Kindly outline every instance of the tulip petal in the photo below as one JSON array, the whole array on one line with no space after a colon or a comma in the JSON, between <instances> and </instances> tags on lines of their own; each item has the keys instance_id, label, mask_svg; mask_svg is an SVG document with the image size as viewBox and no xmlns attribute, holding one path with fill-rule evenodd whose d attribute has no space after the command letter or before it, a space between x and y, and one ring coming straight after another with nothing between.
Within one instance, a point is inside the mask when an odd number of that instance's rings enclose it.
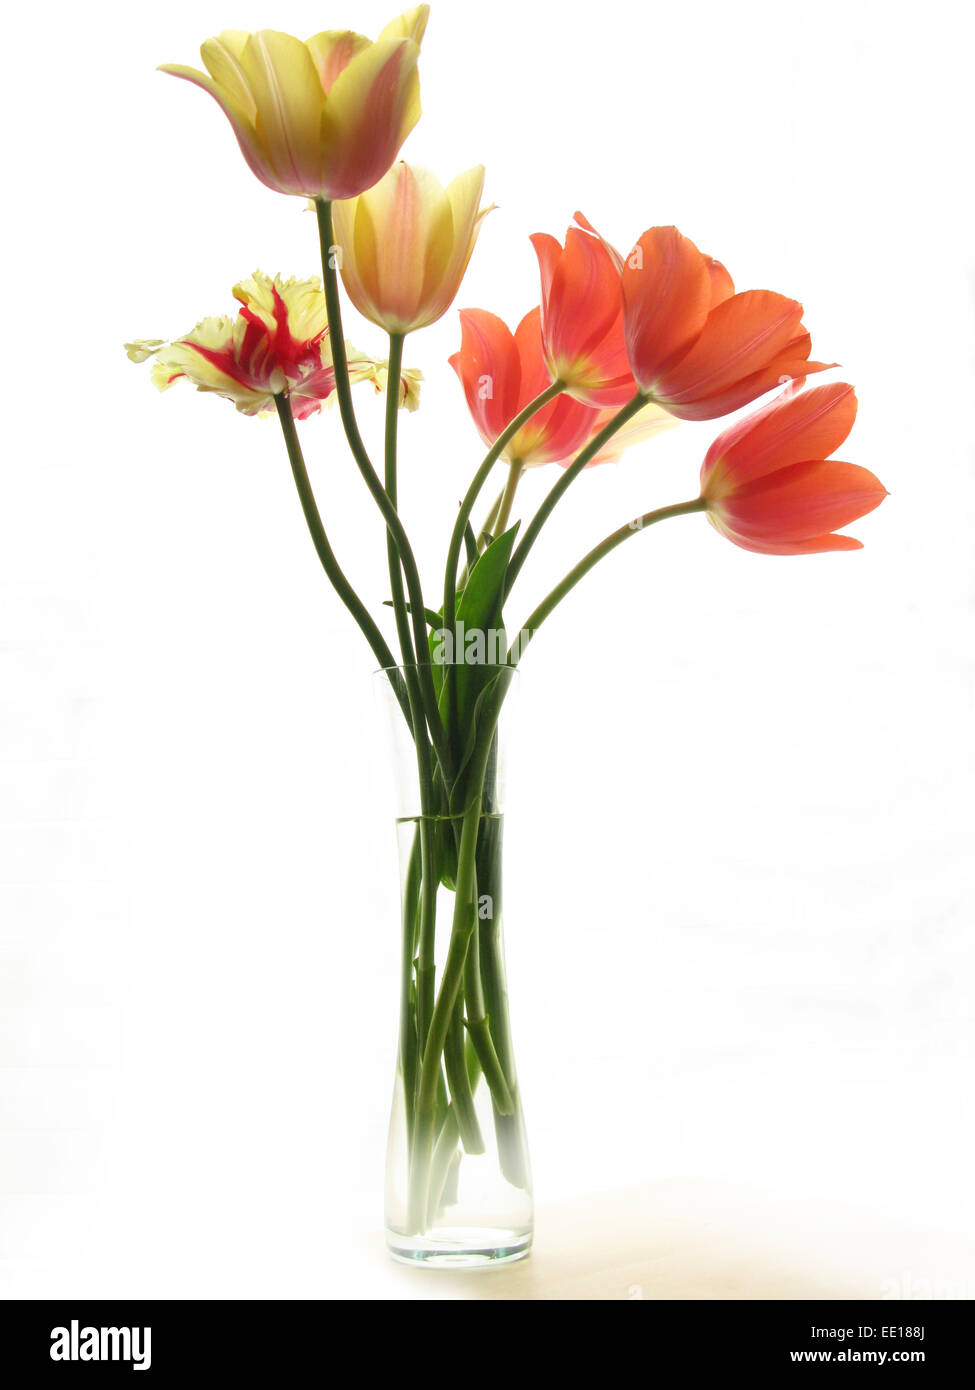
<instances>
[{"instance_id":1,"label":"tulip petal","mask_svg":"<svg viewBox=\"0 0 975 1390\"><path fill-rule=\"evenodd\" d=\"M667 403L667 407L677 418L692 421L702 421L716 419L736 411L781 386L788 384L796 390L803 384L807 375L831 369L839 364L814 362L792 359L786 366L777 358L769 367L744 378L719 394L684 404Z\"/></svg>"},{"instance_id":2,"label":"tulip petal","mask_svg":"<svg viewBox=\"0 0 975 1390\"><path fill-rule=\"evenodd\" d=\"M413 327L420 328L441 318L455 297L472 255L481 223L493 207L480 208L480 200L483 189L484 167L479 165L454 179L445 192L437 185L440 198L445 200L446 216L441 212L427 227L426 262L423 293L421 301L422 311L417 317Z\"/></svg>"},{"instance_id":3,"label":"tulip petal","mask_svg":"<svg viewBox=\"0 0 975 1390\"><path fill-rule=\"evenodd\" d=\"M556 238L546 233L531 234L529 239L536 253L539 265L541 284L541 297L543 309L549 298L557 264L562 252L562 247Z\"/></svg>"},{"instance_id":4,"label":"tulip petal","mask_svg":"<svg viewBox=\"0 0 975 1390\"><path fill-rule=\"evenodd\" d=\"M269 404L268 385L256 378L241 364L236 347L236 321L225 316L202 319L189 334L160 351L152 370L152 380L160 390L164 390L181 377L187 377L200 391L217 393L232 400L243 413L254 414ZM282 374L274 383L280 390L286 383Z\"/></svg>"},{"instance_id":5,"label":"tulip petal","mask_svg":"<svg viewBox=\"0 0 975 1390\"><path fill-rule=\"evenodd\" d=\"M315 195L320 189L318 145L324 101L322 89L311 54L305 43L286 33L265 30L249 36L240 55L240 63L257 107L255 127L270 163L279 175L282 187L295 194Z\"/></svg>"},{"instance_id":6,"label":"tulip petal","mask_svg":"<svg viewBox=\"0 0 975 1390\"><path fill-rule=\"evenodd\" d=\"M165 339L143 339L130 341L123 344L128 359L134 363L141 364L150 357L156 355L161 347L165 347Z\"/></svg>"},{"instance_id":7,"label":"tulip petal","mask_svg":"<svg viewBox=\"0 0 975 1390\"><path fill-rule=\"evenodd\" d=\"M254 126L244 111L229 100L224 90L208 75L184 65L168 64L160 66L159 71L188 81L205 91L218 103L230 123L238 142L239 147L249 167L258 179L274 190L279 191L277 178L262 149Z\"/></svg>"},{"instance_id":8,"label":"tulip petal","mask_svg":"<svg viewBox=\"0 0 975 1390\"><path fill-rule=\"evenodd\" d=\"M844 442L853 427L857 411L857 402L853 386L839 381L796 393L787 391L755 414L737 422L717 438L708 451L702 467L702 485L714 496L730 487L749 484L774 470L811 459L826 458Z\"/></svg>"},{"instance_id":9,"label":"tulip petal","mask_svg":"<svg viewBox=\"0 0 975 1390\"><path fill-rule=\"evenodd\" d=\"M249 35L246 31L227 31L214 38L206 40L201 47L201 56L208 71L217 85L225 94L228 100L242 111L253 124L256 114L256 103L241 62L241 57Z\"/></svg>"},{"instance_id":10,"label":"tulip petal","mask_svg":"<svg viewBox=\"0 0 975 1390\"><path fill-rule=\"evenodd\" d=\"M757 554L784 556L842 551L852 551L862 549L864 544L857 539L844 534L825 534L794 542L754 541L737 534L722 525L713 515L709 515L709 519L715 527L724 537L743 549Z\"/></svg>"},{"instance_id":11,"label":"tulip petal","mask_svg":"<svg viewBox=\"0 0 975 1390\"><path fill-rule=\"evenodd\" d=\"M707 257L708 267L711 283L711 294L710 305L712 309L735 294L734 283L730 274L722 263L711 257Z\"/></svg>"},{"instance_id":12,"label":"tulip petal","mask_svg":"<svg viewBox=\"0 0 975 1390\"><path fill-rule=\"evenodd\" d=\"M602 341L619 316L621 308L619 275L611 257L597 237L574 227L567 230L565 245L556 267L550 291L555 340L552 349L560 356L564 353L567 360L587 357ZM571 313L562 311L571 303Z\"/></svg>"},{"instance_id":13,"label":"tulip petal","mask_svg":"<svg viewBox=\"0 0 975 1390\"><path fill-rule=\"evenodd\" d=\"M479 166L456 179L446 190L429 171L400 161L370 189L353 199L337 201L333 207L334 228L342 253L342 277L351 299L362 314L391 332L404 333L417 330L439 319L453 300L473 250L481 220L490 209L478 209L485 171Z\"/></svg>"},{"instance_id":14,"label":"tulip petal","mask_svg":"<svg viewBox=\"0 0 975 1390\"><path fill-rule=\"evenodd\" d=\"M376 285L376 301L383 306L384 323L394 331L404 331L418 325L415 319L426 298L440 282L450 256L452 225L450 204L440 183L428 170L399 163L375 187L368 198L360 198L357 220L357 252L363 268L363 279Z\"/></svg>"},{"instance_id":15,"label":"tulip petal","mask_svg":"<svg viewBox=\"0 0 975 1390\"><path fill-rule=\"evenodd\" d=\"M619 274L612 255L599 237L579 227L569 227L564 248L553 238L541 233L530 237L539 261L542 291L542 332L545 355L552 378L562 380L576 399L591 406L622 404L633 396L635 389L623 336L622 311Z\"/></svg>"},{"instance_id":16,"label":"tulip petal","mask_svg":"<svg viewBox=\"0 0 975 1390\"><path fill-rule=\"evenodd\" d=\"M331 199L351 198L372 187L388 171L406 137L420 117L417 44L408 39L383 39L354 56L337 78L326 99L322 121L322 141L325 163L325 196Z\"/></svg>"},{"instance_id":17,"label":"tulip petal","mask_svg":"<svg viewBox=\"0 0 975 1390\"><path fill-rule=\"evenodd\" d=\"M802 306L795 301L770 291L746 291L720 303L710 312L703 331L689 350L659 376L653 395L664 403L678 405L718 396L746 378L767 368L796 336L802 314Z\"/></svg>"},{"instance_id":18,"label":"tulip petal","mask_svg":"<svg viewBox=\"0 0 975 1390\"><path fill-rule=\"evenodd\" d=\"M312 58L323 91L328 94L339 76L356 56L371 45L371 40L353 31L323 31L307 40L306 45Z\"/></svg>"},{"instance_id":19,"label":"tulip petal","mask_svg":"<svg viewBox=\"0 0 975 1390\"><path fill-rule=\"evenodd\" d=\"M429 17L429 5L424 4L405 12L385 26L379 36L379 40L390 39L410 39L419 46L424 36Z\"/></svg>"},{"instance_id":20,"label":"tulip petal","mask_svg":"<svg viewBox=\"0 0 975 1390\"><path fill-rule=\"evenodd\" d=\"M467 309L460 312L462 339L461 351L449 359L463 386L469 409L484 442L490 446L520 409L521 391L521 361L514 336L504 322L494 314L478 309Z\"/></svg>"},{"instance_id":21,"label":"tulip petal","mask_svg":"<svg viewBox=\"0 0 975 1390\"><path fill-rule=\"evenodd\" d=\"M517 433L506 450L508 459L516 459L526 466L535 466L551 462L568 463L590 438L599 413L564 393L535 414ZM542 348L540 309L536 307L523 318L516 329L515 338L521 366L521 382L518 409L523 409L550 384L551 379Z\"/></svg>"},{"instance_id":22,"label":"tulip petal","mask_svg":"<svg viewBox=\"0 0 975 1390\"><path fill-rule=\"evenodd\" d=\"M848 524L877 507L887 494L879 480L865 468L836 460L814 461L796 463L768 473L721 497L713 509L734 534L754 542L792 543L805 541Z\"/></svg>"},{"instance_id":23,"label":"tulip petal","mask_svg":"<svg viewBox=\"0 0 975 1390\"><path fill-rule=\"evenodd\" d=\"M543 391L550 384L551 378L545 362L541 337L541 309L536 307L524 316L516 328L514 336L520 363L521 395L522 403L526 404Z\"/></svg>"},{"instance_id":24,"label":"tulip petal","mask_svg":"<svg viewBox=\"0 0 975 1390\"><path fill-rule=\"evenodd\" d=\"M688 350L704 329L712 299L712 283L708 260L693 243L674 227L656 227L645 232L625 261L621 277L625 339L634 376L644 390L652 390L660 374L672 360Z\"/></svg>"},{"instance_id":25,"label":"tulip petal","mask_svg":"<svg viewBox=\"0 0 975 1390\"><path fill-rule=\"evenodd\" d=\"M579 226L592 235L597 237L609 255L618 272L622 272L624 261L622 255L598 233L595 228L581 212L577 211L574 214L574 220Z\"/></svg>"}]
</instances>

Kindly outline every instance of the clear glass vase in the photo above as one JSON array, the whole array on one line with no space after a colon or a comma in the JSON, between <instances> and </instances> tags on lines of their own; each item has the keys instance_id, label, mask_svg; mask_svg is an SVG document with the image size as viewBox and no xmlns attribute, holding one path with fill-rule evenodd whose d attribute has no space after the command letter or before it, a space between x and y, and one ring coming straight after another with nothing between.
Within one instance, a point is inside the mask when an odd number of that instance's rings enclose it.
<instances>
[{"instance_id":1,"label":"clear glass vase","mask_svg":"<svg viewBox=\"0 0 975 1390\"><path fill-rule=\"evenodd\" d=\"M399 1040L386 1163L386 1240L392 1256L406 1263L458 1268L512 1261L528 1253L534 1228L531 1180L521 1101L512 1049L502 931L503 762L514 672L506 671L504 703L490 746L476 800L461 811L437 779L423 808L414 742L404 713L402 671L377 673L384 722L391 733L401 891ZM458 893L465 881L474 891Z\"/></svg>"}]
</instances>

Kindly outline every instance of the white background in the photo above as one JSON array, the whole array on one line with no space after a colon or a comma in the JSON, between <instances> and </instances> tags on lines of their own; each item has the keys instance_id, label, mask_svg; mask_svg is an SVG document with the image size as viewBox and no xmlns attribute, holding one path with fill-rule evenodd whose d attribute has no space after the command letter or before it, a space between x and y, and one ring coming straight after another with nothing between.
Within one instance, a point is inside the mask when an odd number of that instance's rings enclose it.
<instances>
[{"instance_id":1,"label":"white background","mask_svg":"<svg viewBox=\"0 0 975 1390\"><path fill-rule=\"evenodd\" d=\"M438 1L421 57L424 117L403 152L447 178L483 160L492 212L458 301L517 321L538 295L530 231L561 232L577 206L624 247L650 224L673 222L728 265L740 288L767 286L803 299L817 357L840 360L862 403L845 456L878 472L892 496L853 529L863 552L782 561L739 552L693 516L637 537L592 576L540 636L523 665L519 752L509 778L507 929L514 1026L540 1202L583 1213L594 1192L675 1182L717 1183L956 1241L972 1228L972 385L971 10L960 2L659 5ZM162 397L120 351L127 337L171 337L232 306L230 285L252 271L317 272L314 218L251 178L220 112L204 94L153 71L160 61L195 62L200 41L224 27L379 31L391 4L171 4L60 6L8 16L5 112L4 456L0 488L0 1286L7 1295L382 1296L393 1286L378 1243L385 1122L394 1061L397 945L393 835L373 773L370 655L317 569L275 426L181 387ZM449 519L481 452L447 359L460 338L455 311L407 345L427 376L422 411L403 420L402 501L430 592L438 584ZM516 621L585 549L636 511L695 494L697 465L719 425L687 425L577 483L526 568L509 618ZM374 608L385 598L382 532L329 414L303 430L323 510L341 557ZM348 337L383 356L381 335L349 314ZM554 479L539 469L520 490L527 510ZM375 442L381 406L361 396L364 425Z\"/></svg>"}]
</instances>

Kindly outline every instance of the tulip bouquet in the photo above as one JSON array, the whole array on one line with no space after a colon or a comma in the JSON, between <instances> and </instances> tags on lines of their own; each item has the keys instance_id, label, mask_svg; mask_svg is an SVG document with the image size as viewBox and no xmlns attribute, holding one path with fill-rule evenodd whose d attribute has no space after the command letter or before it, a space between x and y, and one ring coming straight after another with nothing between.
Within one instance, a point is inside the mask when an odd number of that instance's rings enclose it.
<instances>
[{"instance_id":1,"label":"tulip bouquet","mask_svg":"<svg viewBox=\"0 0 975 1390\"><path fill-rule=\"evenodd\" d=\"M531 1243L531 1198L521 1105L512 1051L500 930L501 852L499 721L514 669L543 622L591 568L618 546L660 521L700 511L735 545L772 556L859 548L840 528L879 505L886 491L870 471L831 458L855 423L856 398L845 382L805 387L806 378L836 365L815 361L798 301L765 289L737 291L727 269L672 226L651 226L623 256L578 212L563 241L544 233L531 237L540 270L540 300L513 330L486 309L461 310L459 350L450 360L487 453L471 477L444 550L443 590L431 604L396 500L399 411L418 407L421 374L404 367L404 340L443 316L454 300L488 209L482 206L483 169L472 169L447 185L396 156L420 114L417 65L429 11L422 5L391 22L375 42L350 31L326 31L304 41L280 32L224 32L201 47L205 72L175 65L162 69L205 89L223 109L252 173L274 191L312 200L317 216L323 280L255 274L234 287L237 315L204 318L184 337L127 344L133 361L153 360L152 378L161 390L181 379L229 400L244 414L276 413L308 530L325 573L374 654L415 773L413 797L402 818L401 1017L387 1196L387 1228L391 1250L403 1259L461 1264L519 1257ZM517 633L506 636L502 611L528 556L566 492L591 465L610 460L680 421L708 422L740 410L779 388L769 403L730 424L706 449L695 495L628 520L587 553L537 604ZM315 499L297 426L336 400L353 462L377 507L388 554L389 604L370 613L342 568ZM366 382L385 395L385 450L381 473L359 431L353 385ZM339 280L357 311L387 334L386 355L376 359L353 348L343 336ZM525 525L511 520L523 471L555 464L553 485ZM505 480L492 505L474 522L482 492L497 469Z\"/></svg>"}]
</instances>

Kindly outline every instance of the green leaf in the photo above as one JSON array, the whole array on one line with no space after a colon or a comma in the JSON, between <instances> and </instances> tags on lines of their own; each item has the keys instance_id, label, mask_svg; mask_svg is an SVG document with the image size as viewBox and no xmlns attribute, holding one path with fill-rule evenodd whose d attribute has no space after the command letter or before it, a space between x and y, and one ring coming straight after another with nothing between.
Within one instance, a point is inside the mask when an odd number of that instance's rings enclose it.
<instances>
[{"instance_id":1,"label":"green leaf","mask_svg":"<svg viewBox=\"0 0 975 1390\"><path fill-rule=\"evenodd\" d=\"M435 612L429 608L424 608L424 615L428 625L435 629L440 628L443 622L442 613ZM382 605L392 608L394 605L392 600L385 600ZM407 602L405 606L407 614L412 615L412 606Z\"/></svg>"},{"instance_id":2,"label":"green leaf","mask_svg":"<svg viewBox=\"0 0 975 1390\"><path fill-rule=\"evenodd\" d=\"M457 667L457 703L459 730L463 742L467 725L472 719L475 704L491 673L496 671L506 652L502 607L507 570L520 522L491 543L473 566L456 611L458 631L465 639L453 653ZM478 633L482 637L478 651ZM468 640L473 634L474 642L469 644ZM468 654L474 659L465 661Z\"/></svg>"},{"instance_id":3,"label":"green leaf","mask_svg":"<svg viewBox=\"0 0 975 1390\"><path fill-rule=\"evenodd\" d=\"M463 813L466 797L465 772L474 751L477 736L479 716L486 701L494 686L501 677L503 668L495 667L483 668L487 673L473 706L469 719L461 724L463 743L449 799L449 812L451 816L457 816Z\"/></svg>"}]
</instances>

